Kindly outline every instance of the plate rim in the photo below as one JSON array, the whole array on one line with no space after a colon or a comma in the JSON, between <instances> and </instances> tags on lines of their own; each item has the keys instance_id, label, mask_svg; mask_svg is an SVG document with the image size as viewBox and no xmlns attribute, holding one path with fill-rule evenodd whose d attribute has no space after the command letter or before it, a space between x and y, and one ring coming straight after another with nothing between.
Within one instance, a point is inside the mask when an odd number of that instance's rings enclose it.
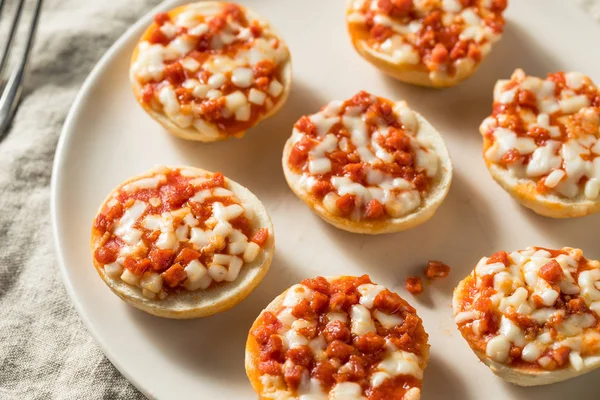
<instances>
[{"instance_id":1,"label":"plate rim","mask_svg":"<svg viewBox=\"0 0 600 400\"><path fill-rule=\"evenodd\" d=\"M149 23L155 14L187 1L185 0L164 0L147 11L121 34L95 64L81 85L70 107L59 135L53 160L50 184L50 214L54 248L62 282L81 321L103 354L127 381L148 398L153 399L157 398L155 394L139 380L136 380L122 364L120 356L110 350L104 339L92 326L92 319L76 295L70 271L65 260L66 251L63 249L68 245L61 236L64 224L59 221L59 210L60 204L58 200L65 194L59 195L64 182L63 177L64 154L69 141L74 135L75 126L90 92L102 73L118 55L128 40ZM186 0L190 2L202 2L211 0ZM579 12L584 12L583 7L574 7ZM595 26L599 24L588 16Z\"/></svg>"},{"instance_id":2,"label":"plate rim","mask_svg":"<svg viewBox=\"0 0 600 400\"><path fill-rule=\"evenodd\" d=\"M145 396L152 399L157 397L133 377L121 363L118 356L111 351L102 338L92 327L91 319L77 298L63 254L64 245L60 233L62 225L59 221L58 198L62 182L61 177L65 148L74 130L74 126L83 106L83 102L103 71L113 60L117 56L124 45L135 33L147 25L156 13L166 10L183 1L184 0L165 0L149 10L121 34L95 64L78 91L68 112L61 130L54 155L50 185L50 214L55 254L62 282L75 309L87 331L92 337L102 352L123 377Z\"/></svg>"}]
</instances>

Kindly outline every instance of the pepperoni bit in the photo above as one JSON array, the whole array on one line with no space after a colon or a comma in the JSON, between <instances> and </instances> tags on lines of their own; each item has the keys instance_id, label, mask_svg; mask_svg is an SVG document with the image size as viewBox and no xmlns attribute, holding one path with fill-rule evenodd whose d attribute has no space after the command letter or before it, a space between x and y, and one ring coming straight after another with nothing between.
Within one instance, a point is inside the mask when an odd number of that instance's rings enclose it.
<instances>
[{"instance_id":1,"label":"pepperoni bit","mask_svg":"<svg viewBox=\"0 0 600 400\"><path fill-rule=\"evenodd\" d=\"M232 3L226 3L223 7L223 8L222 12L225 17L230 16L232 20L237 21L241 21L242 17L243 17L243 13L239 5Z\"/></svg>"},{"instance_id":2,"label":"pepperoni bit","mask_svg":"<svg viewBox=\"0 0 600 400\"><path fill-rule=\"evenodd\" d=\"M332 362L328 360L324 360L317 363L315 367L312 372L313 377L320 381L323 386L324 390L329 390L333 386L335 382L335 378L334 376L337 372L338 368L332 364Z\"/></svg>"},{"instance_id":3,"label":"pepperoni bit","mask_svg":"<svg viewBox=\"0 0 600 400\"><path fill-rule=\"evenodd\" d=\"M257 244L261 247L265 244L269 236L269 232L267 228L260 228L254 235L251 240L253 242Z\"/></svg>"},{"instance_id":4,"label":"pepperoni bit","mask_svg":"<svg viewBox=\"0 0 600 400\"><path fill-rule=\"evenodd\" d=\"M586 306L584 300L581 298L575 298L568 301L567 306L569 313L574 313L581 312L586 310Z\"/></svg>"},{"instance_id":5,"label":"pepperoni bit","mask_svg":"<svg viewBox=\"0 0 600 400\"><path fill-rule=\"evenodd\" d=\"M349 215L353 210L355 207L355 195L345 194L336 201L336 205L342 215L345 216Z\"/></svg>"},{"instance_id":6,"label":"pepperoni bit","mask_svg":"<svg viewBox=\"0 0 600 400\"><path fill-rule=\"evenodd\" d=\"M148 38L147 41L152 44L156 44L167 45L170 41L170 40L160 29L156 29L151 32L151 33Z\"/></svg>"},{"instance_id":7,"label":"pepperoni bit","mask_svg":"<svg viewBox=\"0 0 600 400\"><path fill-rule=\"evenodd\" d=\"M271 60L261 60L254 66L253 70L255 78L265 77L269 78L274 72L276 67L273 61Z\"/></svg>"},{"instance_id":8,"label":"pepperoni bit","mask_svg":"<svg viewBox=\"0 0 600 400\"><path fill-rule=\"evenodd\" d=\"M383 206L378 200L374 199L372 199L367 205L365 215L368 218L373 219L377 219L383 217L385 214L385 210Z\"/></svg>"},{"instance_id":9,"label":"pepperoni bit","mask_svg":"<svg viewBox=\"0 0 600 400\"><path fill-rule=\"evenodd\" d=\"M351 106L357 106L362 108L365 109L372 104L373 104L373 96L368 93L364 91L361 91L355 95L348 101L348 105Z\"/></svg>"},{"instance_id":10,"label":"pepperoni bit","mask_svg":"<svg viewBox=\"0 0 600 400\"><path fill-rule=\"evenodd\" d=\"M282 376L282 371L281 364L277 361L273 360L269 360L267 361L263 361L259 363L258 368L259 372L262 374L278 376Z\"/></svg>"},{"instance_id":11,"label":"pepperoni bit","mask_svg":"<svg viewBox=\"0 0 600 400\"><path fill-rule=\"evenodd\" d=\"M502 156L501 161L506 164L513 164L519 161L520 157L520 153L515 149L510 149Z\"/></svg>"},{"instance_id":12,"label":"pepperoni bit","mask_svg":"<svg viewBox=\"0 0 600 400\"><path fill-rule=\"evenodd\" d=\"M162 200L173 208L180 208L188 199L194 195L195 191L192 185L188 184L183 184L179 185L165 185L160 189L161 193Z\"/></svg>"},{"instance_id":13,"label":"pepperoni bit","mask_svg":"<svg viewBox=\"0 0 600 400\"><path fill-rule=\"evenodd\" d=\"M344 366L344 372L339 374L339 379L342 381L352 381L354 382L359 381L365 378L366 374L364 362L362 358L356 355L351 355L348 362Z\"/></svg>"},{"instance_id":14,"label":"pepperoni bit","mask_svg":"<svg viewBox=\"0 0 600 400\"><path fill-rule=\"evenodd\" d=\"M302 285L306 286L311 289L317 291L321 293L328 294L329 292L330 285L328 281L323 277L321 276L317 276L319 277L308 279L306 279L301 282Z\"/></svg>"},{"instance_id":15,"label":"pepperoni bit","mask_svg":"<svg viewBox=\"0 0 600 400\"><path fill-rule=\"evenodd\" d=\"M216 172L211 178L209 182L204 183L202 187L203 189L221 187L223 188L225 184L225 178L223 174L219 172Z\"/></svg>"},{"instance_id":16,"label":"pepperoni bit","mask_svg":"<svg viewBox=\"0 0 600 400\"><path fill-rule=\"evenodd\" d=\"M406 303L399 295L390 291L386 289L379 293L375 298L374 303L375 307L379 309L383 312L389 314L393 314L399 311Z\"/></svg>"},{"instance_id":17,"label":"pepperoni bit","mask_svg":"<svg viewBox=\"0 0 600 400\"><path fill-rule=\"evenodd\" d=\"M566 365L568 363L569 359L569 355L571 351L572 350L566 347L562 346L560 348L554 349L552 355L553 359L557 362L558 366L558 367L562 367Z\"/></svg>"},{"instance_id":18,"label":"pepperoni bit","mask_svg":"<svg viewBox=\"0 0 600 400\"><path fill-rule=\"evenodd\" d=\"M447 277L450 271L450 267L440 261L429 261L427 266L425 269L425 276L429 279L436 279L443 278Z\"/></svg>"},{"instance_id":19,"label":"pepperoni bit","mask_svg":"<svg viewBox=\"0 0 600 400\"><path fill-rule=\"evenodd\" d=\"M378 24L377 24L372 27L370 32L372 36L376 41L381 42L385 41L387 39L393 35L393 30L389 27L384 25Z\"/></svg>"},{"instance_id":20,"label":"pepperoni bit","mask_svg":"<svg viewBox=\"0 0 600 400\"><path fill-rule=\"evenodd\" d=\"M167 80L174 86L178 86L182 84L186 79L184 70L182 65L178 62L174 62L166 66L164 73Z\"/></svg>"},{"instance_id":21,"label":"pepperoni bit","mask_svg":"<svg viewBox=\"0 0 600 400\"><path fill-rule=\"evenodd\" d=\"M542 266L539 271L539 274L543 279L552 284L558 283L562 276L563 272L561 267L559 263L555 260L551 260L551 261Z\"/></svg>"},{"instance_id":22,"label":"pepperoni bit","mask_svg":"<svg viewBox=\"0 0 600 400\"><path fill-rule=\"evenodd\" d=\"M294 126L297 129L301 132L306 134L308 136L312 137L316 137L317 135L317 129L316 125L312 122L308 116L303 116L298 120Z\"/></svg>"},{"instance_id":23,"label":"pepperoni bit","mask_svg":"<svg viewBox=\"0 0 600 400\"><path fill-rule=\"evenodd\" d=\"M114 248L105 245L96 249L94 256L97 261L102 264L108 264L112 263L116 261L118 257L118 250Z\"/></svg>"},{"instance_id":24,"label":"pepperoni bit","mask_svg":"<svg viewBox=\"0 0 600 400\"><path fill-rule=\"evenodd\" d=\"M317 292L313 295L313 297L310 301L310 307L316 312L322 312L327 306L329 301L329 297L323 293Z\"/></svg>"},{"instance_id":25,"label":"pepperoni bit","mask_svg":"<svg viewBox=\"0 0 600 400\"><path fill-rule=\"evenodd\" d=\"M113 221L122 216L124 211L121 203L116 203L113 207L109 208L104 214L99 214L96 220L97 225L96 227L101 230L104 231L108 230L111 225L112 225Z\"/></svg>"},{"instance_id":26,"label":"pepperoni bit","mask_svg":"<svg viewBox=\"0 0 600 400\"><path fill-rule=\"evenodd\" d=\"M509 352L510 356L512 359L516 359L520 358L522 353L522 349L518 347L515 346L511 346L511 348Z\"/></svg>"},{"instance_id":27,"label":"pepperoni bit","mask_svg":"<svg viewBox=\"0 0 600 400\"><path fill-rule=\"evenodd\" d=\"M256 328L251 332L252 336L256 339L259 344L264 345L266 344L271 336L277 332L281 325L281 322L277 319L276 315L271 312L266 311L261 315L260 319L262 324Z\"/></svg>"},{"instance_id":28,"label":"pepperoni bit","mask_svg":"<svg viewBox=\"0 0 600 400\"><path fill-rule=\"evenodd\" d=\"M448 50L446 48L443 44L439 43L438 42L432 50L431 55L431 61L436 64L445 64L448 58L449 54Z\"/></svg>"},{"instance_id":29,"label":"pepperoni bit","mask_svg":"<svg viewBox=\"0 0 600 400\"><path fill-rule=\"evenodd\" d=\"M501 12L505 10L507 6L508 0L492 0L491 10L495 12Z\"/></svg>"},{"instance_id":30,"label":"pepperoni bit","mask_svg":"<svg viewBox=\"0 0 600 400\"><path fill-rule=\"evenodd\" d=\"M161 274L164 282L168 287L173 288L177 286L181 283L187 279L187 274L184 269L182 265L178 263L171 265L171 267Z\"/></svg>"},{"instance_id":31,"label":"pepperoni bit","mask_svg":"<svg viewBox=\"0 0 600 400\"><path fill-rule=\"evenodd\" d=\"M191 102L194 98L192 94L188 89L182 87L178 87L180 88L175 89L175 93L181 105L182 104L186 104Z\"/></svg>"},{"instance_id":32,"label":"pepperoni bit","mask_svg":"<svg viewBox=\"0 0 600 400\"><path fill-rule=\"evenodd\" d=\"M192 260L196 260L200 258L201 257L201 253L197 251L190 248L183 248L179 253L175 259L175 263L179 263L183 265L185 265L189 264Z\"/></svg>"},{"instance_id":33,"label":"pepperoni bit","mask_svg":"<svg viewBox=\"0 0 600 400\"><path fill-rule=\"evenodd\" d=\"M297 389L301 381L304 368L300 366L292 364L293 365L288 365L284 366L284 379L290 389L295 390Z\"/></svg>"},{"instance_id":34,"label":"pepperoni bit","mask_svg":"<svg viewBox=\"0 0 600 400\"><path fill-rule=\"evenodd\" d=\"M319 199L322 199L327 193L331 192L334 188L332 184L328 181L317 181L313 186L311 190L312 190L313 195Z\"/></svg>"},{"instance_id":35,"label":"pepperoni bit","mask_svg":"<svg viewBox=\"0 0 600 400\"><path fill-rule=\"evenodd\" d=\"M400 150L405 151L409 149L410 145L410 140L406 134L400 129L390 127L387 136L385 140L385 146L392 150Z\"/></svg>"},{"instance_id":36,"label":"pepperoni bit","mask_svg":"<svg viewBox=\"0 0 600 400\"><path fill-rule=\"evenodd\" d=\"M470 43L468 47L467 56L477 62L480 61L482 56L480 46L474 43Z\"/></svg>"},{"instance_id":37,"label":"pepperoni bit","mask_svg":"<svg viewBox=\"0 0 600 400\"><path fill-rule=\"evenodd\" d=\"M337 320L331 322L326 325L322 333L325 340L329 343L338 340L338 341L347 342L351 339L351 333L349 329L343 322Z\"/></svg>"},{"instance_id":38,"label":"pepperoni bit","mask_svg":"<svg viewBox=\"0 0 600 400\"><path fill-rule=\"evenodd\" d=\"M208 122L213 122L222 118L222 112L224 108L224 100L220 102L223 98L219 99L214 99L203 101L200 105L200 112Z\"/></svg>"},{"instance_id":39,"label":"pepperoni bit","mask_svg":"<svg viewBox=\"0 0 600 400\"><path fill-rule=\"evenodd\" d=\"M269 82L269 78L265 77L260 77L255 80L255 84L257 88L258 89L264 92L266 92L268 89L270 83Z\"/></svg>"},{"instance_id":40,"label":"pepperoni bit","mask_svg":"<svg viewBox=\"0 0 600 400\"><path fill-rule=\"evenodd\" d=\"M143 103L147 104L151 103L154 98L154 89L152 85L150 84L146 84L142 92L142 99Z\"/></svg>"},{"instance_id":41,"label":"pepperoni bit","mask_svg":"<svg viewBox=\"0 0 600 400\"><path fill-rule=\"evenodd\" d=\"M325 351L326 356L329 358L338 358L342 362L347 361L350 356L354 351L354 347L343 342L338 340L335 340L329 344Z\"/></svg>"},{"instance_id":42,"label":"pepperoni bit","mask_svg":"<svg viewBox=\"0 0 600 400\"><path fill-rule=\"evenodd\" d=\"M299 303L294 306L292 310L292 315L298 319L302 319L311 320L315 318L315 314L313 310L310 306L310 302L306 299L302 299Z\"/></svg>"},{"instance_id":43,"label":"pepperoni bit","mask_svg":"<svg viewBox=\"0 0 600 400\"><path fill-rule=\"evenodd\" d=\"M151 263L149 259L145 259L137 260L131 257L127 257L124 262L124 267L126 268L136 275L142 275L145 271L151 267Z\"/></svg>"},{"instance_id":44,"label":"pepperoni bit","mask_svg":"<svg viewBox=\"0 0 600 400\"><path fill-rule=\"evenodd\" d=\"M171 21L171 19L168 13L159 13L155 15L154 20L157 25L161 26L167 22Z\"/></svg>"},{"instance_id":45,"label":"pepperoni bit","mask_svg":"<svg viewBox=\"0 0 600 400\"><path fill-rule=\"evenodd\" d=\"M460 41L456 43L456 44L453 48L450 53L450 59L453 61L463 58L467 55L468 50L468 46L467 42L463 41Z\"/></svg>"},{"instance_id":46,"label":"pepperoni bit","mask_svg":"<svg viewBox=\"0 0 600 400\"><path fill-rule=\"evenodd\" d=\"M352 163L344 166L343 169L344 173L348 175L349 178L355 182L361 183L366 177L362 163Z\"/></svg>"},{"instance_id":47,"label":"pepperoni bit","mask_svg":"<svg viewBox=\"0 0 600 400\"><path fill-rule=\"evenodd\" d=\"M300 346L295 348L290 349L285 353L285 357L290 360L295 364L305 367L309 366L313 358L311 349L307 346Z\"/></svg>"},{"instance_id":48,"label":"pepperoni bit","mask_svg":"<svg viewBox=\"0 0 600 400\"><path fill-rule=\"evenodd\" d=\"M535 95L535 94L528 90L521 90L518 95L517 97L517 101L520 106L535 109L537 108L537 99Z\"/></svg>"},{"instance_id":49,"label":"pepperoni bit","mask_svg":"<svg viewBox=\"0 0 600 400\"><path fill-rule=\"evenodd\" d=\"M219 32L221 30L227 25L227 21L221 16L214 16L208 23L209 29L211 33L215 34Z\"/></svg>"},{"instance_id":50,"label":"pepperoni bit","mask_svg":"<svg viewBox=\"0 0 600 400\"><path fill-rule=\"evenodd\" d=\"M293 168L300 169L304 165L305 165L308 159L308 155L309 149L306 142L302 140L294 145L291 150L288 162Z\"/></svg>"},{"instance_id":51,"label":"pepperoni bit","mask_svg":"<svg viewBox=\"0 0 600 400\"><path fill-rule=\"evenodd\" d=\"M381 336L374 332L370 332L356 338L354 342L355 347L363 353L375 353L382 349L385 345L385 339Z\"/></svg>"},{"instance_id":52,"label":"pepperoni bit","mask_svg":"<svg viewBox=\"0 0 600 400\"><path fill-rule=\"evenodd\" d=\"M277 361L284 361L284 356L283 341L281 337L276 335L270 335L265 346L261 349L261 354L264 360L273 359Z\"/></svg>"},{"instance_id":53,"label":"pepperoni bit","mask_svg":"<svg viewBox=\"0 0 600 400\"><path fill-rule=\"evenodd\" d=\"M378 0L378 7L381 11L381 12L390 16L399 18L408 16L411 10L413 4L413 0Z\"/></svg>"},{"instance_id":54,"label":"pepperoni bit","mask_svg":"<svg viewBox=\"0 0 600 400\"><path fill-rule=\"evenodd\" d=\"M499 251L491 255L485 264L502 263L506 266L508 266L508 256L506 252L504 251Z\"/></svg>"},{"instance_id":55,"label":"pepperoni bit","mask_svg":"<svg viewBox=\"0 0 600 400\"><path fill-rule=\"evenodd\" d=\"M261 36L263 32L263 28L255 21L253 21L249 28L251 33L254 37L258 37Z\"/></svg>"},{"instance_id":56,"label":"pepperoni bit","mask_svg":"<svg viewBox=\"0 0 600 400\"><path fill-rule=\"evenodd\" d=\"M418 295L418 294L422 293L423 290L421 278L417 276L411 276L406 279L405 283L405 287L408 292L414 295Z\"/></svg>"},{"instance_id":57,"label":"pepperoni bit","mask_svg":"<svg viewBox=\"0 0 600 400\"><path fill-rule=\"evenodd\" d=\"M149 254L149 258L151 262L153 270L159 272L166 270L169 266L174 255L174 251L170 249L163 249L153 248Z\"/></svg>"}]
</instances>

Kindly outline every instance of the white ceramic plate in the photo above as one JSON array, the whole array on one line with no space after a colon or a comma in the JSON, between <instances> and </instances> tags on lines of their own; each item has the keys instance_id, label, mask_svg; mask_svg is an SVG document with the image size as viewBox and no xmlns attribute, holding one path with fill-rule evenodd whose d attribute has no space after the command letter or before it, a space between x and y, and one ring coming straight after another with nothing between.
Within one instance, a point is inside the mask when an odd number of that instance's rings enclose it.
<instances>
[{"instance_id":1,"label":"white ceramic plate","mask_svg":"<svg viewBox=\"0 0 600 400\"><path fill-rule=\"evenodd\" d=\"M500 249L520 249L530 245L582 247L590 258L600 259L597 238L600 215L574 220L553 220L540 217L517 204L490 178L481 157L480 123L490 112L494 80L509 77L514 68L523 67L528 73L541 76L556 70L577 70L591 75L599 83L600 52L596 50L600 28L567 0L513 0L506 14L508 23L504 37L475 76L454 89L429 90L398 83L380 74L353 51L344 26L344 2L340 0L257 0L241 2L268 18L280 30L292 51L295 84L285 108L276 116L251 130L245 138L214 144L202 144L179 140L167 134L143 112L134 99L128 79L129 58L135 43L157 9L130 29L106 54L88 78L69 115L57 150L53 176L52 211L59 262L66 286L85 324L112 363L148 397L163 399L256 399L244 373L244 348L247 331L260 310L288 286L315 275L370 274L375 281L390 286L416 306L430 336L432 355L425 374L423 399L598 399L600 371L561 384L536 388L521 388L502 382L477 360L457 331L451 316L451 293L455 284L469 273L479 258ZM110 292L92 267L88 239L95 212L109 191L127 177L144 171L156 164L186 164L221 172L250 188L266 204L275 225L277 250L270 272L255 292L243 303L220 315L189 321L166 320L148 315L125 304ZM455 175L450 195L430 222L404 233L374 237L345 233L325 224L291 193L284 180L280 164L282 147L295 121L302 115L314 112L331 99L346 99L362 88L392 99L405 99L441 131L455 160ZM403 290L405 276L419 274L428 259L442 259L453 267L450 278L427 287L424 294L415 298ZM176 3L167 1L160 9L168 9Z\"/></svg>"}]
</instances>

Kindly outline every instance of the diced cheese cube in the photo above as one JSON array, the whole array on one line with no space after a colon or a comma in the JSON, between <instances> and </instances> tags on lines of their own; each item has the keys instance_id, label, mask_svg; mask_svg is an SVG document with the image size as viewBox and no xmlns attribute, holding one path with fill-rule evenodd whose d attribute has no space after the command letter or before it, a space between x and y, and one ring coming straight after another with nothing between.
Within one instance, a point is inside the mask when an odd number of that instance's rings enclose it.
<instances>
[{"instance_id":1,"label":"diced cheese cube","mask_svg":"<svg viewBox=\"0 0 600 400\"><path fill-rule=\"evenodd\" d=\"M260 250L260 246L257 244L253 242L249 242L244 252L243 257L244 262L253 262L256 258L258 255Z\"/></svg>"},{"instance_id":2,"label":"diced cheese cube","mask_svg":"<svg viewBox=\"0 0 600 400\"><path fill-rule=\"evenodd\" d=\"M225 280L231 282L235 280L239 274L240 271L243 264L243 262L241 258L237 257L233 257L229 265L228 271Z\"/></svg>"},{"instance_id":3,"label":"diced cheese cube","mask_svg":"<svg viewBox=\"0 0 600 400\"><path fill-rule=\"evenodd\" d=\"M230 242L228 246L228 253L233 255L237 255L242 254L245 252L247 245L248 247L248 242L244 240L245 241L242 241Z\"/></svg>"},{"instance_id":4,"label":"diced cheese cube","mask_svg":"<svg viewBox=\"0 0 600 400\"><path fill-rule=\"evenodd\" d=\"M136 275L128 269L124 269L123 273L121 275L121 279L126 283L135 286L137 286L139 282L141 277L137 275Z\"/></svg>"},{"instance_id":5,"label":"diced cheese cube","mask_svg":"<svg viewBox=\"0 0 600 400\"><path fill-rule=\"evenodd\" d=\"M247 105L247 100L245 95L240 91L237 91L225 96L225 104L228 109L234 112L239 108L245 105Z\"/></svg>"},{"instance_id":6,"label":"diced cheese cube","mask_svg":"<svg viewBox=\"0 0 600 400\"><path fill-rule=\"evenodd\" d=\"M158 293L161 291L163 283L162 276L155 272L148 271L143 274L140 281L140 287L141 287L154 293Z\"/></svg>"},{"instance_id":7,"label":"diced cheese cube","mask_svg":"<svg viewBox=\"0 0 600 400\"><path fill-rule=\"evenodd\" d=\"M232 82L237 86L242 88L246 88L251 86L254 80L254 75L252 69L248 68L236 68L232 73Z\"/></svg>"},{"instance_id":8,"label":"diced cheese cube","mask_svg":"<svg viewBox=\"0 0 600 400\"><path fill-rule=\"evenodd\" d=\"M275 80L274 80L270 83L268 91L270 95L274 97L278 97L283 91L283 86L279 81Z\"/></svg>"},{"instance_id":9,"label":"diced cheese cube","mask_svg":"<svg viewBox=\"0 0 600 400\"><path fill-rule=\"evenodd\" d=\"M200 67L200 63L196 60L195 59L190 57L183 58L180 62L184 69L189 70L187 71L193 72L197 71Z\"/></svg>"},{"instance_id":10,"label":"diced cheese cube","mask_svg":"<svg viewBox=\"0 0 600 400\"><path fill-rule=\"evenodd\" d=\"M217 282L219 282L223 281L226 277L228 272L226 268L224 266L217 264L212 264L208 269L208 274L211 278Z\"/></svg>"},{"instance_id":11,"label":"diced cheese cube","mask_svg":"<svg viewBox=\"0 0 600 400\"><path fill-rule=\"evenodd\" d=\"M211 88L215 89L219 89L226 81L227 80L224 74L220 73L216 73L211 76L208 80L208 84Z\"/></svg>"},{"instance_id":12,"label":"diced cheese cube","mask_svg":"<svg viewBox=\"0 0 600 400\"><path fill-rule=\"evenodd\" d=\"M212 262L214 264L224 265L228 265L231 261L232 260L232 256L227 254L214 254Z\"/></svg>"},{"instance_id":13,"label":"diced cheese cube","mask_svg":"<svg viewBox=\"0 0 600 400\"><path fill-rule=\"evenodd\" d=\"M262 106L264 103L267 96L265 93L259 90L252 88L249 93L248 98L249 102L257 105Z\"/></svg>"},{"instance_id":14,"label":"diced cheese cube","mask_svg":"<svg viewBox=\"0 0 600 400\"><path fill-rule=\"evenodd\" d=\"M104 265L104 271L106 275L110 278L115 279L122 275L123 269L123 268L119 263L115 262L116 263L108 264Z\"/></svg>"},{"instance_id":15,"label":"diced cheese cube","mask_svg":"<svg viewBox=\"0 0 600 400\"><path fill-rule=\"evenodd\" d=\"M236 120L241 121L246 121L250 120L251 114L251 107L249 104L245 104L237 109L235 112L235 116Z\"/></svg>"},{"instance_id":16,"label":"diced cheese cube","mask_svg":"<svg viewBox=\"0 0 600 400\"><path fill-rule=\"evenodd\" d=\"M192 231L191 235L190 242L201 248L207 246L210 242L210 238L211 236L209 232L205 231L200 228L192 228L191 231Z\"/></svg>"},{"instance_id":17,"label":"diced cheese cube","mask_svg":"<svg viewBox=\"0 0 600 400\"><path fill-rule=\"evenodd\" d=\"M192 260L184 269L187 274L188 279L192 283L196 283L205 276L207 275L207 269L203 266L201 262L197 260Z\"/></svg>"}]
</instances>

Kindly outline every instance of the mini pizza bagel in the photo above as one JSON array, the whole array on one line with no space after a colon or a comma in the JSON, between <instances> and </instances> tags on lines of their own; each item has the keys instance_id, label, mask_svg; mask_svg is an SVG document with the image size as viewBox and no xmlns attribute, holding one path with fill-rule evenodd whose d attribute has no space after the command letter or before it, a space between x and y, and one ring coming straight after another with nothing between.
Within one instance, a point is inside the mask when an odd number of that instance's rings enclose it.
<instances>
[{"instance_id":1,"label":"mini pizza bagel","mask_svg":"<svg viewBox=\"0 0 600 400\"><path fill-rule=\"evenodd\" d=\"M579 376L600 367L600 262L584 258L581 250L567 247L557 250L533 247L508 253L502 251L481 259L471 274L461 281L454 291L453 302L455 321L461 334L475 353L495 374L512 383L523 386L545 385Z\"/></svg>"},{"instance_id":2,"label":"mini pizza bagel","mask_svg":"<svg viewBox=\"0 0 600 400\"><path fill-rule=\"evenodd\" d=\"M248 129L278 112L288 97L292 79L290 54L286 45L267 21L250 10L232 3L204 1L181 6L156 16L152 25L148 27L135 48L131 61L130 76L136 98L145 111L171 133L184 139L208 142L223 140L233 136L242 137Z\"/></svg>"},{"instance_id":3,"label":"mini pizza bagel","mask_svg":"<svg viewBox=\"0 0 600 400\"><path fill-rule=\"evenodd\" d=\"M414 308L399 296L380 285L374 284L366 275L361 277L341 276L336 277L307 279L293 286L277 297L262 311L252 326L247 340L245 364L248 377L259 398L265 400L311 399L318 400L336 399L377 400L420 400L424 371L429 359L428 336Z\"/></svg>"},{"instance_id":4,"label":"mini pizza bagel","mask_svg":"<svg viewBox=\"0 0 600 400\"><path fill-rule=\"evenodd\" d=\"M314 114L303 117L295 124L292 135L285 145L282 162L285 176L292 191L322 218L338 228L352 232L372 234L395 232L411 228L431 218L448 193L452 177L452 163L442 137L421 115L411 110L405 102L394 102L361 91L348 101L333 101Z\"/></svg>"},{"instance_id":5,"label":"mini pizza bagel","mask_svg":"<svg viewBox=\"0 0 600 400\"><path fill-rule=\"evenodd\" d=\"M525 206L542 215L555 218L579 217L600 211L600 106L600 91L588 76L575 72L550 74L544 79L528 76L518 68L509 80L498 80L494 90L493 114L484 120L479 130L484 139L483 156L492 177L509 193Z\"/></svg>"},{"instance_id":6,"label":"mini pizza bagel","mask_svg":"<svg viewBox=\"0 0 600 400\"><path fill-rule=\"evenodd\" d=\"M346 19L349 35L356 50L363 58L385 73L401 81L422 86L442 88L455 85L474 73L491 50L494 43L500 40L505 23L502 14L507 5L507 0L347 0Z\"/></svg>"},{"instance_id":7,"label":"mini pizza bagel","mask_svg":"<svg viewBox=\"0 0 600 400\"><path fill-rule=\"evenodd\" d=\"M92 226L91 245L94 266L105 284L122 299L137 308L157 316L180 319L201 317L229 309L244 299L258 285L269 269L274 250L273 228L269 216L261 202L247 189L219 173L214 173L191 167L169 167L161 166L127 180L113 190L101 206Z\"/></svg>"}]
</instances>

